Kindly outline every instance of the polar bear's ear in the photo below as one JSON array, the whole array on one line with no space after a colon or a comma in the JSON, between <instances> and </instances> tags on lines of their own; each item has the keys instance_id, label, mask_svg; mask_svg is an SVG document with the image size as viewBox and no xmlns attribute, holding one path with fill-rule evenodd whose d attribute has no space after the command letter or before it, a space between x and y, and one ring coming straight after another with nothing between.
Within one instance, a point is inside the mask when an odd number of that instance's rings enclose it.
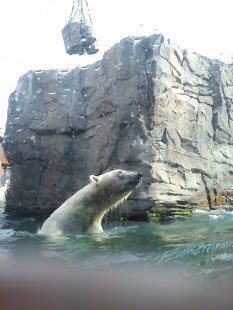
<instances>
[{"instance_id":1,"label":"polar bear's ear","mask_svg":"<svg viewBox=\"0 0 233 310\"><path fill-rule=\"evenodd\" d=\"M94 175L91 175L90 177L90 181L94 183L98 183L99 179L99 177Z\"/></svg>"}]
</instances>

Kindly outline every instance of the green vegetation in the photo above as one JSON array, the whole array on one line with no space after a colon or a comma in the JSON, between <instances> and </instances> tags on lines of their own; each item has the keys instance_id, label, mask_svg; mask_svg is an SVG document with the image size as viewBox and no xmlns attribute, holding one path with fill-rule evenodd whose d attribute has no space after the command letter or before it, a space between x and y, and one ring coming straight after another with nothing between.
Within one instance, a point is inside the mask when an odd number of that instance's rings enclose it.
<instances>
[{"instance_id":1,"label":"green vegetation","mask_svg":"<svg viewBox=\"0 0 233 310\"><path fill-rule=\"evenodd\" d=\"M174 219L178 216L186 217L192 215L192 209L190 208L157 208L156 210L150 211L147 212L147 216L149 221L152 222L161 222L169 220Z\"/></svg>"}]
</instances>

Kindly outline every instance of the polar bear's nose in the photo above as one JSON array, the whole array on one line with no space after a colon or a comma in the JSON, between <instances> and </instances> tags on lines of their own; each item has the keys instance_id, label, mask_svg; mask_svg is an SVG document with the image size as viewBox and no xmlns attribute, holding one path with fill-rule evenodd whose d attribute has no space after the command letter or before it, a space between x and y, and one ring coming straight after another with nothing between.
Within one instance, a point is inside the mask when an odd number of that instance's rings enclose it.
<instances>
[{"instance_id":1,"label":"polar bear's nose","mask_svg":"<svg viewBox=\"0 0 233 310\"><path fill-rule=\"evenodd\" d=\"M138 173L137 176L138 179L140 179L144 176L143 175L142 173Z\"/></svg>"}]
</instances>

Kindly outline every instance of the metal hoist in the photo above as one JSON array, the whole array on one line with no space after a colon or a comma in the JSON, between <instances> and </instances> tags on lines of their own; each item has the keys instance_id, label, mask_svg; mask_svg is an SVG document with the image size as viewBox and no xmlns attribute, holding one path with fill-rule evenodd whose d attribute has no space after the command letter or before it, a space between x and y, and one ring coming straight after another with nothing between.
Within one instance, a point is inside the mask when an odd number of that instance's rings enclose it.
<instances>
[{"instance_id":1,"label":"metal hoist","mask_svg":"<svg viewBox=\"0 0 233 310\"><path fill-rule=\"evenodd\" d=\"M77 54L82 55L87 53L89 55L97 53L99 50L96 43L96 39L93 35L93 26L90 14L88 5L87 0L73 0L73 4L71 13L68 22L62 30L62 33L66 51L70 55Z\"/></svg>"}]
</instances>

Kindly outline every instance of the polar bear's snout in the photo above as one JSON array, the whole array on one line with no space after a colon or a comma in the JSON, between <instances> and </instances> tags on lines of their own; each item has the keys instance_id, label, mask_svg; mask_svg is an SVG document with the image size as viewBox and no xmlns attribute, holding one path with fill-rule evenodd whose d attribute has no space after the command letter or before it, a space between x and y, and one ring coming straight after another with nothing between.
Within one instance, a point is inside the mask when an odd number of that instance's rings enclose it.
<instances>
[{"instance_id":1,"label":"polar bear's snout","mask_svg":"<svg viewBox=\"0 0 233 310\"><path fill-rule=\"evenodd\" d=\"M137 177L136 175L137 181L137 183L138 185L141 180L143 176L143 174L141 173L137 173Z\"/></svg>"},{"instance_id":2,"label":"polar bear's snout","mask_svg":"<svg viewBox=\"0 0 233 310\"><path fill-rule=\"evenodd\" d=\"M132 178L129 182L130 185L137 186L140 182L142 178L143 174L141 173L135 172L134 174L133 172Z\"/></svg>"},{"instance_id":3,"label":"polar bear's snout","mask_svg":"<svg viewBox=\"0 0 233 310\"><path fill-rule=\"evenodd\" d=\"M143 176L143 174L141 173L137 173L137 177L140 181Z\"/></svg>"}]
</instances>

